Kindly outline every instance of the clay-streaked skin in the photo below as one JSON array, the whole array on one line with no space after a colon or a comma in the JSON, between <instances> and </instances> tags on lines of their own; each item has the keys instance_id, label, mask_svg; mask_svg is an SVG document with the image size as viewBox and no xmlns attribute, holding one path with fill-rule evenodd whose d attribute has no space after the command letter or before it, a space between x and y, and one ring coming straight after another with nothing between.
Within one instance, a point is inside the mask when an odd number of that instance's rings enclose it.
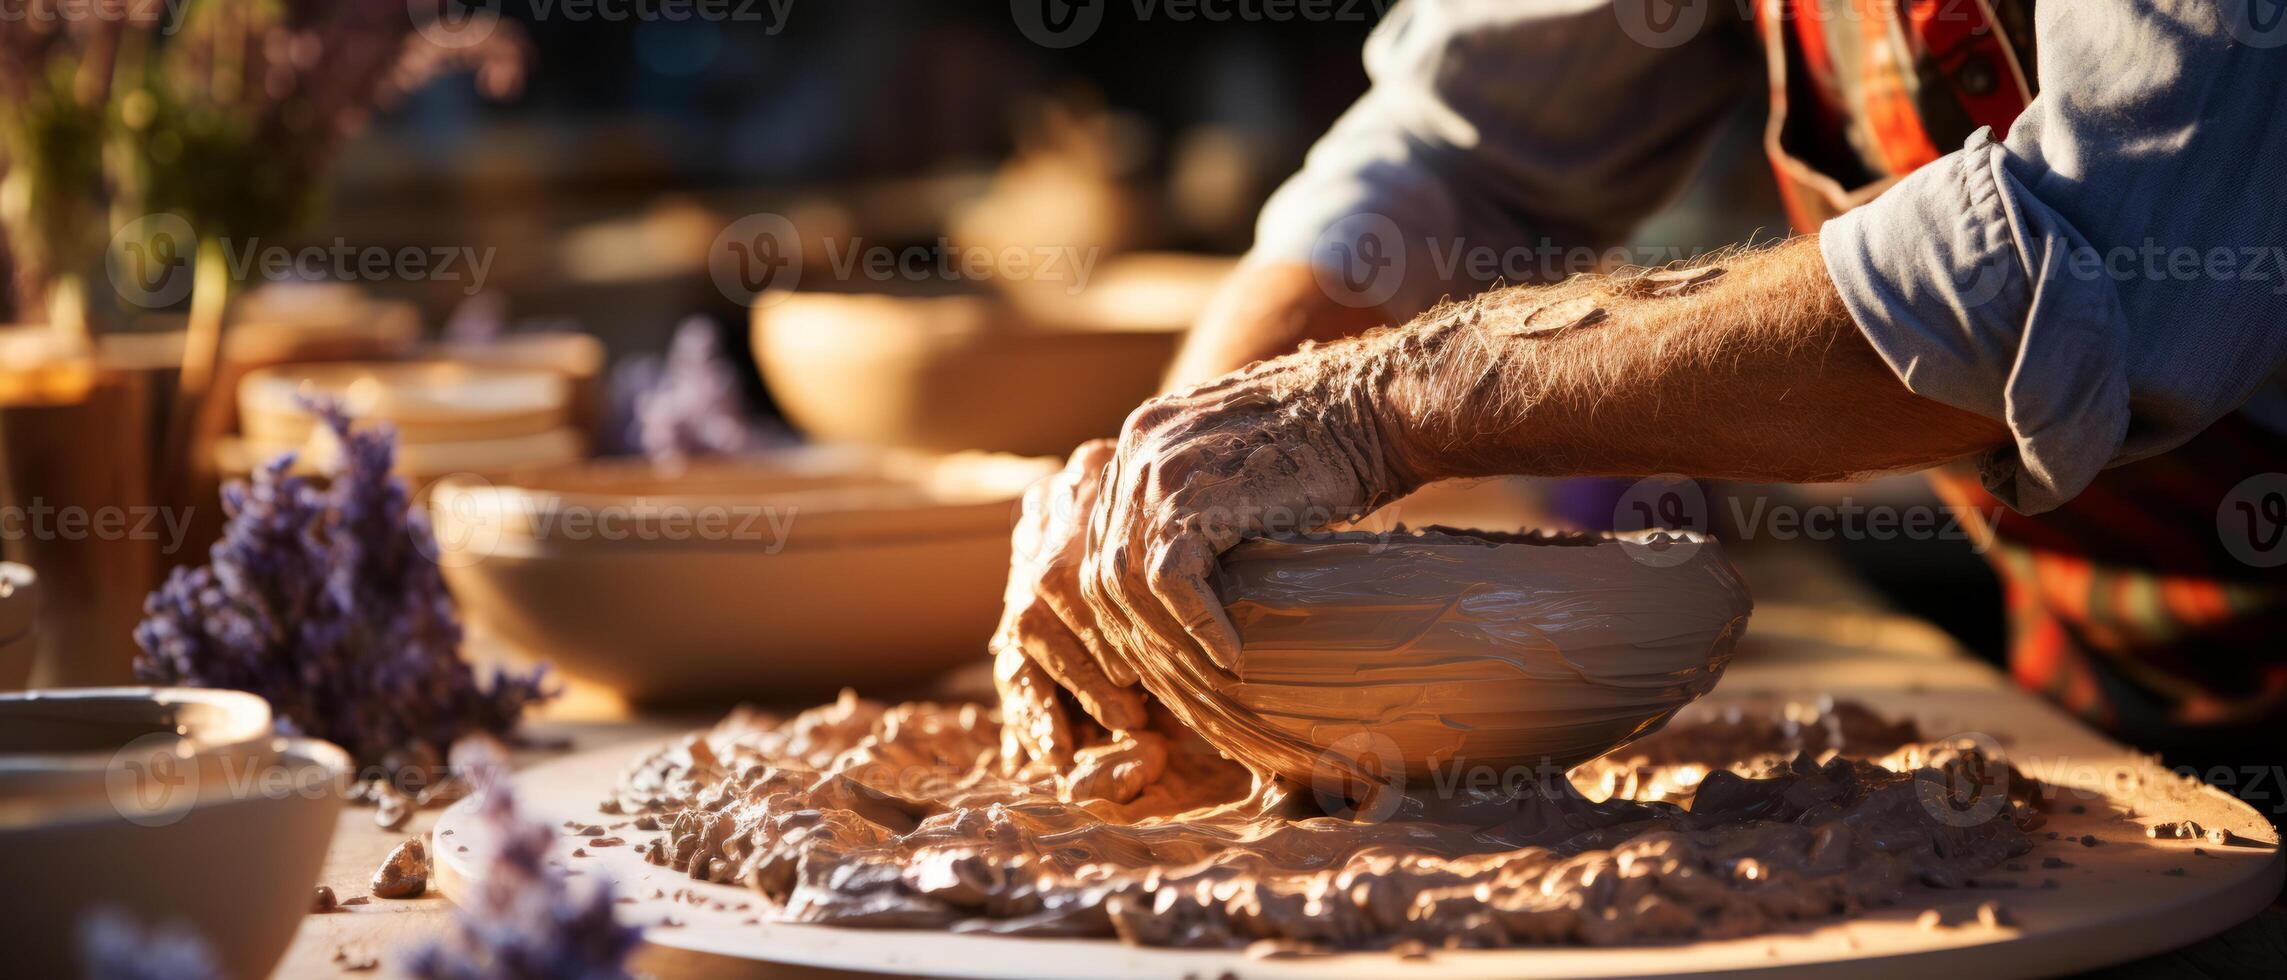
<instances>
[{"instance_id":1,"label":"clay-streaked skin","mask_svg":"<svg viewBox=\"0 0 2287 980\"><path fill-rule=\"evenodd\" d=\"M1230 681L1177 713L1234 758L1267 764L1277 776L1301 784L1354 773L1388 781L1447 765L1542 768L1558 774L1648 733L1715 685L1749 619L1748 591L1713 540L1698 536L1496 536L1432 529L1391 535L1356 532L1251 540L1225 554L1214 584L1243 643ZM1301 756L1264 740L1298 741L1310 751Z\"/></svg>"},{"instance_id":2,"label":"clay-streaked skin","mask_svg":"<svg viewBox=\"0 0 2287 980\"><path fill-rule=\"evenodd\" d=\"M1167 740L1164 774L1126 803L1074 797L1069 781L1040 766L1008 774L996 762L1001 720L975 706L873 704L848 697L782 723L743 714L636 764L604 807L662 832L643 844L647 858L705 881L745 884L776 905L775 918L816 924L1118 938L1147 945L1340 949L1629 942L1742 936L1894 902L1915 882L1954 888L2032 846L2023 830L2038 820L2020 801L1995 799L1990 820L1946 819L1949 787L2032 786L1971 751L1917 746L1912 728L1881 725L1850 705L1823 716L1711 722L1664 731L1639 743L1637 757L1590 762L1567 783L1511 774L1482 790L1464 773L1449 785L1422 780L1384 821L1317 816L1318 800L1255 779L1192 741ZM1591 803L1574 785L1623 789L1614 799ZM1879 765L1835 754L1888 757Z\"/></svg>"},{"instance_id":3,"label":"clay-streaked skin","mask_svg":"<svg viewBox=\"0 0 2287 980\"><path fill-rule=\"evenodd\" d=\"M1138 687L1153 700L1188 698L1185 680L1231 669L1240 641L1207 584L1221 552L1254 535L1312 531L1376 508L1432 480L1494 475L1637 475L1662 472L1766 482L1813 482L1925 467L2006 443L2000 423L1914 396L1863 339L1826 275L1814 235L1697 268L1579 277L1557 285L1500 289L1422 313L1404 326L1303 348L1163 395L1131 414L1116 444L1089 445L1073 456L1073 474L1024 517L1066 513L1039 552L1065 557L1013 570L1009 591L1038 597L1012 606L997 644L1005 713L1025 721L1009 744L1023 759L1067 760L1075 744L1046 744L1031 736L1055 732L1080 745L1104 739L1086 720L1067 717L1054 691L1061 686L1106 730L1129 731ZM1217 303L1286 326L1265 336L1323 337L1371 322L1338 317L1340 329L1324 330L1324 304ZM1187 377L1235 366L1201 346L1185 355ZM1214 351L1271 354L1278 346L1210 345ZM1268 269L1235 276L1234 301ZM1281 276L1289 288L1308 295L1308 277Z\"/></svg>"}]
</instances>

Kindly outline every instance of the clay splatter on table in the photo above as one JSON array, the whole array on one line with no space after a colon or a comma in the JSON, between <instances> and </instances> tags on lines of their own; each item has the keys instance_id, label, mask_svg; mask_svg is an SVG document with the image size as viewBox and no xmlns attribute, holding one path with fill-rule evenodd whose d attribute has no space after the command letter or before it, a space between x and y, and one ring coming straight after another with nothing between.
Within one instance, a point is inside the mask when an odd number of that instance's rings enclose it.
<instances>
[{"instance_id":1,"label":"clay splatter on table","mask_svg":"<svg viewBox=\"0 0 2287 980\"><path fill-rule=\"evenodd\" d=\"M1085 797L1101 775L1006 765L996 715L976 705L880 704L850 697L784 720L744 712L638 761L604 807L660 832L637 841L649 860L705 881L751 886L780 921L1122 939L1139 944L1300 950L1628 943L1665 938L1730 938L1895 903L1913 886L1966 887L2029 849L2042 816L2028 801L2033 784L1968 742L1927 742L1912 725L1886 722L1856 705L1728 715L1671 728L1556 779L1532 772L1429 772L1368 807L1276 780L1258 781L1202 744L1172 735L1147 748L1168 755L1163 775L1124 803Z\"/></svg>"}]
</instances>

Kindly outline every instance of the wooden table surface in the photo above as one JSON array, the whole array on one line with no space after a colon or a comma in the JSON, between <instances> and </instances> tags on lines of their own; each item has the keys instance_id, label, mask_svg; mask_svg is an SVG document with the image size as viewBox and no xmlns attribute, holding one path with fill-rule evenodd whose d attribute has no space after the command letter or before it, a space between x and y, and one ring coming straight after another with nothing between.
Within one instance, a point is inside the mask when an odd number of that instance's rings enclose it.
<instances>
[{"instance_id":1,"label":"wooden table surface","mask_svg":"<svg viewBox=\"0 0 2287 980\"><path fill-rule=\"evenodd\" d=\"M1997 687L2007 683L1999 673L1965 655L1945 634L1920 621L1881 613L1843 595L1819 595L1817 607L1765 602L1758 610L1748 639L1723 684L1725 691L1924 690ZM377 974L348 971L347 965L378 960L377 975L390 975L407 950L440 934L454 912L450 903L432 894L409 901L380 900L341 913L307 916L276 975L285 977ZM2287 912L2276 901L2261 916L2201 943L2106 971L2108 977L2144 976L2194 978L2236 975L2287 975ZM625 743L631 748L709 723L711 713L664 715L629 712L605 694L577 688L527 727L542 740L561 738L582 749ZM344 812L321 880L343 898L370 893L369 876L393 847L407 837L427 833L439 811L422 812L398 832L376 827L371 807L352 807ZM695 967L672 951L648 950L636 960L637 971L665 977L693 976ZM980 669L949 681L951 691L976 690L989 683ZM524 752L521 762L545 756Z\"/></svg>"}]
</instances>

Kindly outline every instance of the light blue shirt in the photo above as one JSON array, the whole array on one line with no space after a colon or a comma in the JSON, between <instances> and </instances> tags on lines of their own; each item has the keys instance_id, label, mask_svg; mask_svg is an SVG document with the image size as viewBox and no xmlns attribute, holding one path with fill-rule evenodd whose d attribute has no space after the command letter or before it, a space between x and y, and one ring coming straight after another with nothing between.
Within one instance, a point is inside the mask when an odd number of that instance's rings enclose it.
<instances>
[{"instance_id":1,"label":"light blue shirt","mask_svg":"<svg viewBox=\"0 0 2287 980\"><path fill-rule=\"evenodd\" d=\"M1913 392L2006 423L2015 440L1981 461L1987 486L2016 509L2038 513L2077 495L2102 469L2174 449L2235 409L2284 431L2287 427L2287 12L2281 0L2048 0L2035 13L2039 95L2001 142L1985 132L1822 229L1826 265L1861 331ZM1275 193L1259 219L1255 255L1332 265L1355 260L1359 215L1386 217L1401 235L1368 297L1390 312L1415 311L1483 287L1482 269L1517 275L1516 247L1615 244L1680 190L1733 104L1768 91L1764 57L1732 0L1696 0L1713 14L1648 32L1638 0L1403 0L1374 31L1364 55L1373 86L1313 148L1303 169ZM1463 257L1491 253L1510 259L1469 266Z\"/></svg>"}]
</instances>

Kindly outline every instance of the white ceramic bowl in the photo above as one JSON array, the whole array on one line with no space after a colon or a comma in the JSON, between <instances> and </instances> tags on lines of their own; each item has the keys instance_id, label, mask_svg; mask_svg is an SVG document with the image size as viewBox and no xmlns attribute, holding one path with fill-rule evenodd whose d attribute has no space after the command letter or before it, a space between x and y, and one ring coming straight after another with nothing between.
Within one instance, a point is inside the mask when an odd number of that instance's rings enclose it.
<instances>
[{"instance_id":1,"label":"white ceramic bowl","mask_svg":"<svg viewBox=\"0 0 2287 980\"><path fill-rule=\"evenodd\" d=\"M79 975L79 931L92 913L108 907L147 927L166 925L191 931L209 947L226 976L266 976L286 949L306 910L342 806L350 759L327 742L269 737L268 707L250 708L243 693L162 689L87 689L0 696L0 764L13 788L0 793L0 879L13 895L0 929L10 974L22 976ZM259 721L260 735L240 740Z\"/></svg>"},{"instance_id":2,"label":"white ceramic bowl","mask_svg":"<svg viewBox=\"0 0 2287 980\"><path fill-rule=\"evenodd\" d=\"M440 481L428 497L447 582L471 623L525 652L636 701L798 700L856 683L884 689L926 681L949 667L983 659L1006 581L1012 523L1024 487L1055 470L1054 460L973 454L948 456L815 448L781 451L739 461L698 463L677 475L660 475L642 461L605 461L526 471L503 485L465 478Z\"/></svg>"},{"instance_id":3,"label":"white ceramic bowl","mask_svg":"<svg viewBox=\"0 0 2287 980\"><path fill-rule=\"evenodd\" d=\"M37 621L38 604L37 577L28 566L0 561L0 691L21 689L26 685L31 671L35 649L33 634Z\"/></svg>"},{"instance_id":4,"label":"white ceramic bowl","mask_svg":"<svg viewBox=\"0 0 2287 980\"><path fill-rule=\"evenodd\" d=\"M1505 776L1524 769L1563 771L1649 733L1715 685L1746 625L1753 602L1713 538L1665 531L1618 535L1489 535L1433 529L1410 533L1341 532L1298 541L1250 540L1224 555L1215 585L1243 641L1234 683L1224 683L1216 707L1254 720L1302 749L1272 763L1281 775L1303 782L1345 772L1344 761L1369 774L1415 780L1456 766Z\"/></svg>"}]
</instances>

